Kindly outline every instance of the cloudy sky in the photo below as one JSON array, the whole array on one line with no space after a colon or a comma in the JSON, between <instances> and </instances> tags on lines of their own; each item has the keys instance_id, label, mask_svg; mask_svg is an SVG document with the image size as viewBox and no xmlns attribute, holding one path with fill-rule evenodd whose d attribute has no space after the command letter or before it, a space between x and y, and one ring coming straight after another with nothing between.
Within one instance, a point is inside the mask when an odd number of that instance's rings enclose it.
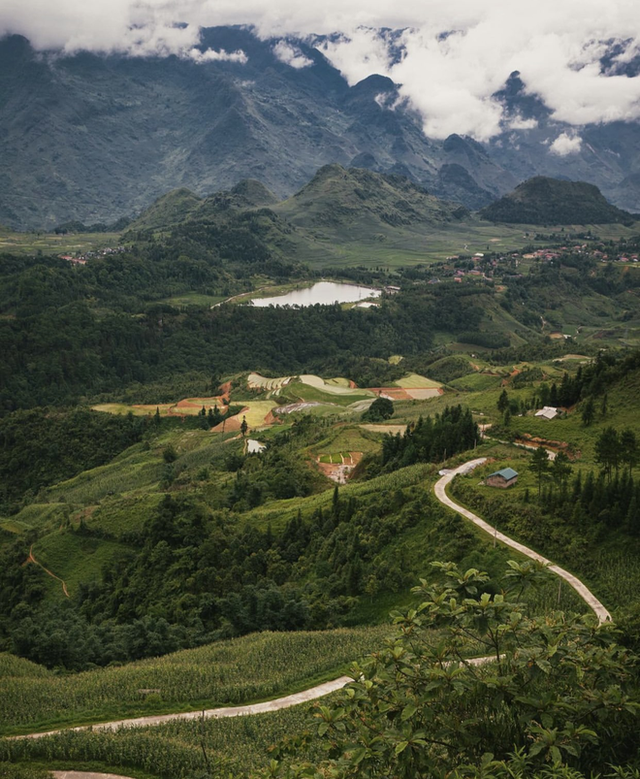
<instances>
[{"instance_id":1,"label":"cloudy sky","mask_svg":"<svg viewBox=\"0 0 640 779\"><path fill-rule=\"evenodd\" d=\"M122 51L136 56L175 53L203 62L219 59L233 59L240 65L247 60L243 52L198 51L200 27L224 24L252 24L263 38L274 38L274 54L295 69L313 65L285 36L341 33L340 37L322 50L351 84L375 72L387 75L401 85L402 94L422 115L426 134L439 139L458 131L486 141L506 127L502 107L492 97L513 70L519 70L529 92L539 95L557 118L577 128L557 138L556 154L569 154L580 148L580 127L588 123L640 119L640 78L602 72L601 57L615 41L618 45L617 61L621 64L640 55L640 0L403 0L319 0L304 4L299 0L61 0L2 0L0 7L0 31L25 35L39 49ZM391 43L401 47L402 57L391 57ZM510 117L513 126L527 126L520 118ZM381 28L401 32L380 34Z\"/></svg>"}]
</instances>

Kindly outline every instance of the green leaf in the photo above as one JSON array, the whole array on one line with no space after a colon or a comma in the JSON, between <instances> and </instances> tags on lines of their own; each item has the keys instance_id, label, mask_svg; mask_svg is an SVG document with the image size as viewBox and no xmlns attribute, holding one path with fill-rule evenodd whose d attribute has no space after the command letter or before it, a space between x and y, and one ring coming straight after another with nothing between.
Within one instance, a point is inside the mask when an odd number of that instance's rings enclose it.
<instances>
[{"instance_id":1,"label":"green leaf","mask_svg":"<svg viewBox=\"0 0 640 779\"><path fill-rule=\"evenodd\" d=\"M397 744L395 748L395 752L396 756L402 753L407 747L409 743L408 741L402 741Z\"/></svg>"},{"instance_id":2,"label":"green leaf","mask_svg":"<svg viewBox=\"0 0 640 779\"><path fill-rule=\"evenodd\" d=\"M401 721L405 721L412 717L417 711L417 706L413 704L408 704L403 710L401 716Z\"/></svg>"}]
</instances>

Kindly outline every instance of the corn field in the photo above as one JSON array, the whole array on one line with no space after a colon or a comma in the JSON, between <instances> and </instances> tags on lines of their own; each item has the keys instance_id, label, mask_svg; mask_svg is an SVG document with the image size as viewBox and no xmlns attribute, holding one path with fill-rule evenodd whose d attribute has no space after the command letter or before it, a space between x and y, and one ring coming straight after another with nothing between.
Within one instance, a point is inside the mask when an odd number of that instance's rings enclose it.
<instances>
[{"instance_id":1,"label":"corn field","mask_svg":"<svg viewBox=\"0 0 640 779\"><path fill-rule=\"evenodd\" d=\"M0 655L0 733L40 729L66 722L95 721L179 709L185 710L229 704L237 704L274 697L311 685L314 679L338 672L360 657L381 647L392 628L382 626L317 632L267 633L255 634L124 666L98 669L69 676L60 676L9 655Z\"/></svg>"},{"instance_id":2,"label":"corn field","mask_svg":"<svg viewBox=\"0 0 640 779\"><path fill-rule=\"evenodd\" d=\"M176 779L208 771L219 777L239 777L268 763L270 758L268 748L288 735L295 735L312 728L313 718L310 705L302 705L290 710L232 719L198 721L170 723L164 726L136 729L125 729L115 732L70 731L34 740L0 740L0 767L15 761L36 761L47 764L63 763L67 765L90 762L147 772L162 779ZM8 774L8 779L21 779L21 774Z\"/></svg>"}]
</instances>

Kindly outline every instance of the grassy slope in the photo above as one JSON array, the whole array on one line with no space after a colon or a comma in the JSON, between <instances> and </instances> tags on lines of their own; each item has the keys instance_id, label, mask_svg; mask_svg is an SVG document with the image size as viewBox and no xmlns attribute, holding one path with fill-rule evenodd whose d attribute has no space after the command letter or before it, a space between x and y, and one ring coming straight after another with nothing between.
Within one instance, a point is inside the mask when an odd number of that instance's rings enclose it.
<instances>
[{"instance_id":1,"label":"grassy slope","mask_svg":"<svg viewBox=\"0 0 640 779\"><path fill-rule=\"evenodd\" d=\"M59 676L27 661L0 654L0 679L3 689L3 705L0 711L0 733L27 732L57 726L167 712L252 702L288 694L344 673L354 660L382 646L391 629L387 624L379 627L363 627L314 632L254 634L123 666L89 671L68 677Z\"/></svg>"}]
</instances>

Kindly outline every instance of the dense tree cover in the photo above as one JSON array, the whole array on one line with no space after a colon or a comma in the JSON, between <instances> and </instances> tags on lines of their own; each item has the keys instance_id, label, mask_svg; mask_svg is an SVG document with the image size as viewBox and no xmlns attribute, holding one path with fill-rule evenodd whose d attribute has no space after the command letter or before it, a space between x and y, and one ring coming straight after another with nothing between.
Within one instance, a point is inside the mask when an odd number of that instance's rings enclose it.
<instances>
[{"instance_id":1,"label":"dense tree cover","mask_svg":"<svg viewBox=\"0 0 640 779\"><path fill-rule=\"evenodd\" d=\"M390 469L400 468L418 462L439 462L458 453L474 447L479 439L479 431L470 411L459 406L446 407L441 414L426 418L420 417L416 425L409 425L404 434L394 436L388 435L383 438L382 457L383 465Z\"/></svg>"},{"instance_id":2,"label":"dense tree cover","mask_svg":"<svg viewBox=\"0 0 640 779\"><path fill-rule=\"evenodd\" d=\"M603 470L598 476L590 472L585 476L579 473L569 485L566 478L559 480L557 476L541 493L541 508L551 518L561 515L574 528L581 528L599 533L608 530L620 530L632 536L640 537L640 484L626 471L609 479ZM551 465L550 474L554 474L553 467L555 463Z\"/></svg>"},{"instance_id":3,"label":"dense tree cover","mask_svg":"<svg viewBox=\"0 0 640 779\"><path fill-rule=\"evenodd\" d=\"M27 491L32 497L42 487L70 478L81 471L102 465L139 440L149 425L149 421L143 418L116 416L78 409L68 411L40 408L16 412L0 419L0 511L8 512L17 507Z\"/></svg>"},{"instance_id":4,"label":"dense tree cover","mask_svg":"<svg viewBox=\"0 0 640 779\"><path fill-rule=\"evenodd\" d=\"M225 509L211 510L189 495L168 495L139 531L129 531L120 538L130 549L106 567L100 580L82 585L77 596L58 609L42 608L46 576L40 568L22 565L28 555L28 538L0 548L0 644L32 660L73 669L162 653L216 639L264 629L289 630L335 626L347 621L360 596L372 598L378 591L399 592L418 574L400 552L391 560L385 551L392 538L429 517L424 543L428 543L432 533L440 544L451 535L453 547L461 552L473 541L463 528L438 524L443 509L422 488L388 489L356 499L342 499L337 488L330 507L295 516L278 532L244 523L240 514ZM93 531L83 526L65 531L91 535ZM252 483L238 500L248 504ZM277 478L268 479L269 489L277 489ZM258 464L262 456L247 458ZM237 500L235 483L230 494ZM282 479L291 478L283 468Z\"/></svg>"},{"instance_id":5,"label":"dense tree cover","mask_svg":"<svg viewBox=\"0 0 640 779\"><path fill-rule=\"evenodd\" d=\"M565 181L542 176L537 176L522 183L512 192L486 207L480 212L482 217L491 221L524 224L546 225L579 224L597 224L620 223L632 226L635 220L632 215L610 204L596 186L580 181Z\"/></svg>"},{"instance_id":6,"label":"dense tree cover","mask_svg":"<svg viewBox=\"0 0 640 779\"><path fill-rule=\"evenodd\" d=\"M640 692L636 657L615 643L616 632L608 625L597 627L593 615L582 617L560 613L532 619L518 600L524 588L541 574L532 563L511 563L498 594L487 592L488 575L474 569L463 571L452 564L438 564L445 581L433 587L424 582L414 590L421 600L408 612L396 615L397 634L386 650L375 654L351 670L355 680L334 702L317 706L316 755L314 761L273 763L263 775L296 779L393 777L411 779L431 777L580 778L602 774L631 778L637 774L637 716L640 710ZM309 736L296 736L278 749L278 756L299 752L310 743ZM491 659L479 667L464 660L469 645Z\"/></svg>"},{"instance_id":7,"label":"dense tree cover","mask_svg":"<svg viewBox=\"0 0 640 779\"><path fill-rule=\"evenodd\" d=\"M85 274L101 277L100 262L75 269L59 266L60 260L43 265L30 265L9 284L3 308L13 310L12 315L0 319L0 410L6 411L25 406L72 403L82 396L117 391L133 383L143 384L169 378L183 371L218 371L255 370L289 372L309 370L320 371L326 366L354 364L361 367L359 378L369 381L395 374L398 368L361 361L388 357L394 353L415 354L428 349L437 328L461 329L481 315L472 298L443 295L435 297L419 289L396 295L379 309L345 311L339 306L314 306L300 310L230 306L180 311L165 304L147 305L143 314L133 317L125 308L130 304L139 311L141 297L154 287L156 270L150 260L120 256L103 262L110 268L105 281L87 283ZM105 300L107 311L95 307L89 300L98 287L107 291L112 281L127 299ZM188 260L190 274L197 260ZM115 267L122 269L122 278L117 278Z\"/></svg>"},{"instance_id":8,"label":"dense tree cover","mask_svg":"<svg viewBox=\"0 0 640 779\"><path fill-rule=\"evenodd\" d=\"M393 402L388 398L382 397L378 397L362 415L362 420L366 422L378 422L386 420L392 417L394 412Z\"/></svg>"}]
</instances>

